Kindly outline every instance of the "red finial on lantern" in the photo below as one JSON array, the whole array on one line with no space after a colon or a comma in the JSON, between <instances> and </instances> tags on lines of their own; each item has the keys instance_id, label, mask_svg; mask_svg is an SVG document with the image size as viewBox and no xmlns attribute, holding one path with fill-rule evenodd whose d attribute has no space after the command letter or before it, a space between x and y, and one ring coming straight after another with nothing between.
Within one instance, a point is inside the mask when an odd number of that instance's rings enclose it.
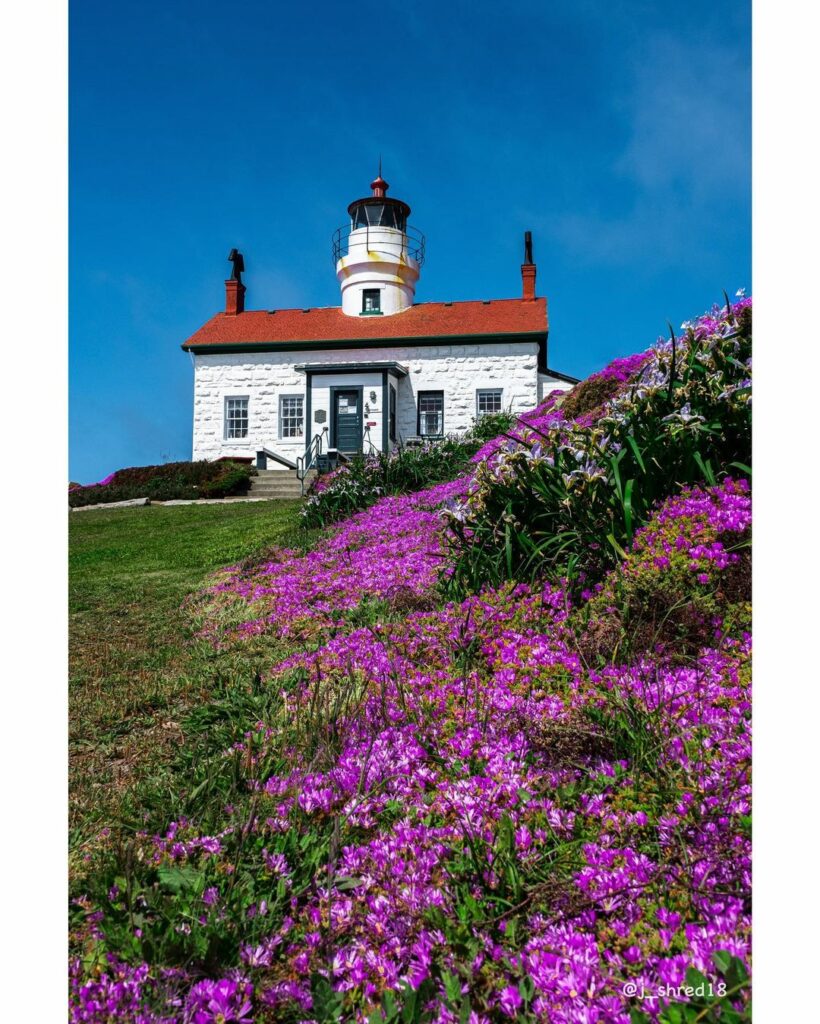
<instances>
[{"instance_id":1,"label":"red finial on lantern","mask_svg":"<svg viewBox=\"0 0 820 1024\"><path fill-rule=\"evenodd\" d=\"M382 167L381 156L379 157L379 169L377 177L370 183L370 186L374 197L381 197L385 196L389 185L382 177L381 172Z\"/></svg>"}]
</instances>

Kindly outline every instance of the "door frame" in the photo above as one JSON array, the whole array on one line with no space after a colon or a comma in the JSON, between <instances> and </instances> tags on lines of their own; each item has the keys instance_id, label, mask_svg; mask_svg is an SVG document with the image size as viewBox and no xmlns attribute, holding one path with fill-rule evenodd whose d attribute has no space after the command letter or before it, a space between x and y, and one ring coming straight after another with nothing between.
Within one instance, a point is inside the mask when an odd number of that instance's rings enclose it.
<instances>
[{"instance_id":1,"label":"door frame","mask_svg":"<svg viewBox=\"0 0 820 1024\"><path fill-rule=\"evenodd\" d=\"M360 427L364 427L364 406L363 399L364 385L339 385L330 387L330 417L329 448L338 448L336 437L337 405L336 396L338 392L357 392L359 401ZM359 447L357 451L363 451L363 430L359 442Z\"/></svg>"}]
</instances>

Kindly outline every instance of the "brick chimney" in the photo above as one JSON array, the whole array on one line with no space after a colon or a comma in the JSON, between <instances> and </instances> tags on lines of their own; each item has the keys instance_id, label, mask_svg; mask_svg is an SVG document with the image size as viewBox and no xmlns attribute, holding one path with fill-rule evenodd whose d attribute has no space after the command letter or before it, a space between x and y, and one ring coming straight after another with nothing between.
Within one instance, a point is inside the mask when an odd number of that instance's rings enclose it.
<instances>
[{"instance_id":1,"label":"brick chimney","mask_svg":"<svg viewBox=\"0 0 820 1024\"><path fill-rule=\"evenodd\" d=\"M233 270L230 278L225 282L226 288L226 315L238 315L244 311L244 303L245 287L240 278L245 269L243 256L237 248L232 248L227 259L232 263Z\"/></svg>"},{"instance_id":2,"label":"brick chimney","mask_svg":"<svg viewBox=\"0 0 820 1024\"><path fill-rule=\"evenodd\" d=\"M530 231L525 231L525 262L521 265L522 283L522 298L526 301L530 301L535 300L536 266L532 258L532 236Z\"/></svg>"},{"instance_id":3,"label":"brick chimney","mask_svg":"<svg viewBox=\"0 0 820 1024\"><path fill-rule=\"evenodd\" d=\"M225 281L226 293L226 304L225 311L226 315L236 315L244 312L244 298L246 289L244 284L234 279L229 279Z\"/></svg>"}]
</instances>

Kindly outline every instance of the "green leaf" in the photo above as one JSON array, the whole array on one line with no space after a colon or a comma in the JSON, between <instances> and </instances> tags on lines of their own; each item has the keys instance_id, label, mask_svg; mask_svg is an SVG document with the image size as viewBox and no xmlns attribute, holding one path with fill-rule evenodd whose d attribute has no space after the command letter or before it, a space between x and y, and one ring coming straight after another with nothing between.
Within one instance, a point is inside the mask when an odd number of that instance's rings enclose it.
<instances>
[{"instance_id":1,"label":"green leaf","mask_svg":"<svg viewBox=\"0 0 820 1024\"><path fill-rule=\"evenodd\" d=\"M627 537L632 537L632 525L633 521L632 504L632 496L634 484L634 480L630 479L626 485L623 501L624 517Z\"/></svg>"},{"instance_id":2,"label":"green leaf","mask_svg":"<svg viewBox=\"0 0 820 1024\"><path fill-rule=\"evenodd\" d=\"M398 1014L398 1007L394 995L390 990L386 990L383 994L382 999L382 1008L385 1016L385 1020L389 1021L395 1018Z\"/></svg>"},{"instance_id":3,"label":"green leaf","mask_svg":"<svg viewBox=\"0 0 820 1024\"><path fill-rule=\"evenodd\" d=\"M626 439L643 473L646 474L646 469L640 449L633 435L628 434Z\"/></svg>"},{"instance_id":4,"label":"green leaf","mask_svg":"<svg viewBox=\"0 0 820 1024\"><path fill-rule=\"evenodd\" d=\"M716 486L717 481L709 460L704 461L699 451L696 451L692 454L694 459L701 471L707 483L711 486Z\"/></svg>"},{"instance_id":5,"label":"green leaf","mask_svg":"<svg viewBox=\"0 0 820 1024\"><path fill-rule=\"evenodd\" d=\"M158 870L158 877L161 886L174 894L178 894L185 890L191 890L199 888L204 880L204 876L201 872L190 866L179 867L161 866Z\"/></svg>"},{"instance_id":6,"label":"green leaf","mask_svg":"<svg viewBox=\"0 0 820 1024\"><path fill-rule=\"evenodd\" d=\"M344 891L354 889L362 884L362 878L339 876L334 879L334 885L337 890Z\"/></svg>"},{"instance_id":7,"label":"green leaf","mask_svg":"<svg viewBox=\"0 0 820 1024\"><path fill-rule=\"evenodd\" d=\"M712 959L721 974L725 974L729 967L732 958L730 953L726 950L718 950L713 953Z\"/></svg>"},{"instance_id":8,"label":"green leaf","mask_svg":"<svg viewBox=\"0 0 820 1024\"><path fill-rule=\"evenodd\" d=\"M627 553L616 540L613 533L609 533L607 536L607 540L622 559L627 559Z\"/></svg>"},{"instance_id":9,"label":"green leaf","mask_svg":"<svg viewBox=\"0 0 820 1024\"><path fill-rule=\"evenodd\" d=\"M727 984L730 988L740 988L748 979L748 973L744 964L739 958L732 956L728 969L725 972L725 977Z\"/></svg>"},{"instance_id":10,"label":"green leaf","mask_svg":"<svg viewBox=\"0 0 820 1024\"><path fill-rule=\"evenodd\" d=\"M449 1003L457 1005L461 1002L461 983L458 977L446 971L442 973L442 980Z\"/></svg>"},{"instance_id":11,"label":"green leaf","mask_svg":"<svg viewBox=\"0 0 820 1024\"><path fill-rule=\"evenodd\" d=\"M318 1021L322 1024L330 1024L338 1019L343 997L340 993L334 991L329 980L318 973L314 973L311 977L311 994L313 1002L313 1012Z\"/></svg>"},{"instance_id":12,"label":"green leaf","mask_svg":"<svg viewBox=\"0 0 820 1024\"><path fill-rule=\"evenodd\" d=\"M700 986L708 986L709 983L704 974L694 967L691 966L686 969L685 980L686 985L696 988Z\"/></svg>"}]
</instances>

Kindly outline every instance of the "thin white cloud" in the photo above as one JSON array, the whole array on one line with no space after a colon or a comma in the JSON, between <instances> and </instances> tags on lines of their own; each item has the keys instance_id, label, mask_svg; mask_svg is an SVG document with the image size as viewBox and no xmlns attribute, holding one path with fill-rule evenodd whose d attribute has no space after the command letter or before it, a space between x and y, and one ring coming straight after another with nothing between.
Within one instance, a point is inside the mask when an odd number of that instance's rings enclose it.
<instances>
[{"instance_id":1,"label":"thin white cloud","mask_svg":"<svg viewBox=\"0 0 820 1024\"><path fill-rule=\"evenodd\" d=\"M732 230L731 217L747 215L750 187L749 55L718 40L686 45L664 34L655 34L631 60L629 77L623 86L613 88L613 115L625 125L623 148L602 174L609 174L615 185L622 184L632 196L620 210L612 211L592 202L588 210L575 210L558 216L545 228L577 261L629 265L638 253L659 267L667 267L680 260L683 249L708 264L711 257L709 242L715 231Z\"/></svg>"},{"instance_id":2,"label":"thin white cloud","mask_svg":"<svg viewBox=\"0 0 820 1024\"><path fill-rule=\"evenodd\" d=\"M750 85L749 63L745 55L720 42L704 41L695 49L665 36L654 36L635 65L634 78L624 104L632 126L630 139L614 169L650 191L678 184L694 196L708 199L713 190L745 186L750 154L750 127L748 101Z\"/></svg>"}]
</instances>

